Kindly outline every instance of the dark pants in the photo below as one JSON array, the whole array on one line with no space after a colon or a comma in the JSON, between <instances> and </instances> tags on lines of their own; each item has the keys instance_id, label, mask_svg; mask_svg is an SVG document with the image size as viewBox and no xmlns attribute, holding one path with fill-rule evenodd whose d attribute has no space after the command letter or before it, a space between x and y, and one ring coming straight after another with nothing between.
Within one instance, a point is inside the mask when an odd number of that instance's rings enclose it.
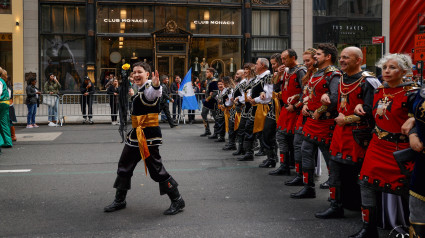
<instances>
[{"instance_id":1,"label":"dark pants","mask_svg":"<svg viewBox=\"0 0 425 238\"><path fill-rule=\"evenodd\" d=\"M235 143L236 138L237 134L237 131L234 130L234 127L235 123L233 119L233 121L229 119L228 124L228 130L229 144L234 145Z\"/></svg>"},{"instance_id":2,"label":"dark pants","mask_svg":"<svg viewBox=\"0 0 425 238\"><path fill-rule=\"evenodd\" d=\"M345 164L335 161L331 159L329 162L329 172L330 170L329 181L330 191L336 193L331 195L331 200L334 196L337 202L343 204L345 208L352 210L360 210L361 201L360 194L360 187L357 182L358 180L358 175L360 172L361 166L357 165L351 165Z\"/></svg>"},{"instance_id":3,"label":"dark pants","mask_svg":"<svg viewBox=\"0 0 425 238\"><path fill-rule=\"evenodd\" d=\"M215 125L214 127L216 128L215 132L219 137L224 138L225 136L226 131L225 124L225 119L224 117L220 117L216 119Z\"/></svg>"},{"instance_id":4,"label":"dark pants","mask_svg":"<svg viewBox=\"0 0 425 238\"><path fill-rule=\"evenodd\" d=\"M202 109L201 115L204 123L204 125L209 132L209 128L208 115L210 112L211 111L212 116L216 122L216 110L207 108L208 107L203 106ZM215 131L214 131L216 134L216 129L217 129L215 125L214 127Z\"/></svg>"},{"instance_id":5,"label":"dark pants","mask_svg":"<svg viewBox=\"0 0 425 238\"><path fill-rule=\"evenodd\" d=\"M161 103L160 106L160 111L162 111L165 115L168 122L170 126L174 124L173 119L172 121L169 109L169 103Z\"/></svg>"},{"instance_id":6,"label":"dark pants","mask_svg":"<svg viewBox=\"0 0 425 238\"><path fill-rule=\"evenodd\" d=\"M256 138L256 134L253 133L254 125L254 120L248 119L247 119L245 124L244 133L244 139L245 141L254 142L255 138Z\"/></svg>"},{"instance_id":7,"label":"dark pants","mask_svg":"<svg viewBox=\"0 0 425 238\"><path fill-rule=\"evenodd\" d=\"M181 114L181 97L177 96L175 97L174 98L174 102L172 107L173 117L174 121L176 118L176 116Z\"/></svg>"},{"instance_id":8,"label":"dark pants","mask_svg":"<svg viewBox=\"0 0 425 238\"><path fill-rule=\"evenodd\" d=\"M329 145L325 145L321 143L317 143L304 139L302 145L301 149L302 151L302 166L303 170L314 170L315 166L315 158L317 157L314 155L318 153L318 149L320 149L322 153L326 163L329 169L329 160L331 155L329 151Z\"/></svg>"},{"instance_id":9,"label":"dark pants","mask_svg":"<svg viewBox=\"0 0 425 238\"><path fill-rule=\"evenodd\" d=\"M286 133L285 132L281 130L277 130L276 133L276 137L279 149L280 157L280 162L281 164L285 164L290 167L291 162L291 158L294 154L294 145L293 147L294 139L294 135Z\"/></svg>"},{"instance_id":10,"label":"dark pants","mask_svg":"<svg viewBox=\"0 0 425 238\"><path fill-rule=\"evenodd\" d=\"M276 120L272 119L273 118L266 117L263 131L261 139L263 145L265 150L268 151L275 150L276 144Z\"/></svg>"},{"instance_id":11,"label":"dark pants","mask_svg":"<svg viewBox=\"0 0 425 238\"><path fill-rule=\"evenodd\" d=\"M125 145L123 150L118 164L117 175L122 178L130 179L133 175L134 170L136 166L141 159L140 151L138 147L133 147ZM159 146L148 146L150 155L145 161L150 177L156 182L163 182L170 178L170 176L166 170L162 163L161 157L159 153ZM118 187L121 189L130 189L130 185L127 187Z\"/></svg>"},{"instance_id":12,"label":"dark pants","mask_svg":"<svg viewBox=\"0 0 425 238\"><path fill-rule=\"evenodd\" d=\"M188 110L188 116L189 122L196 120L195 119L195 110Z\"/></svg>"},{"instance_id":13,"label":"dark pants","mask_svg":"<svg viewBox=\"0 0 425 238\"><path fill-rule=\"evenodd\" d=\"M85 119L87 118L86 109L86 104L88 107L88 118L92 118L92 101L92 96L88 95L89 96L85 96L83 95L81 99L81 111L82 109L83 118Z\"/></svg>"},{"instance_id":14,"label":"dark pants","mask_svg":"<svg viewBox=\"0 0 425 238\"><path fill-rule=\"evenodd\" d=\"M118 114L117 116L118 110L118 103L113 101L111 101L109 102L111 109L111 118L112 122L118 121L117 120L117 118Z\"/></svg>"}]
</instances>

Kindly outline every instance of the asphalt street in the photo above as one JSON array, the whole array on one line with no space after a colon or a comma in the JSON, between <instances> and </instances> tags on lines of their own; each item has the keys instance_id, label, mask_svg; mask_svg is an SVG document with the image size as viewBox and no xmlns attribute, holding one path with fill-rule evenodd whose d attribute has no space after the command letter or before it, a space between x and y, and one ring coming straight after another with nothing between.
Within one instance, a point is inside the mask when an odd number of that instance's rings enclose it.
<instances>
[{"instance_id":1,"label":"asphalt street","mask_svg":"<svg viewBox=\"0 0 425 238\"><path fill-rule=\"evenodd\" d=\"M258 157L252 162L238 162L230 152L222 151L223 143L217 143L199 136L203 131L203 124L181 125L172 129L166 124L161 124L164 143L159 150L166 168L179 184L179 189L186 202L184 211L174 216L165 216L161 214L170 204L168 197L159 195L158 185L145 175L143 164L139 164L132 181L132 188L127 195L127 208L113 213L104 213L102 208L112 202L115 192L112 186L115 179L117 164L123 145L117 131L118 127L107 124L96 124L92 125L68 125L61 127L49 127L45 125L35 129L17 128L18 140L11 149L4 149L0 159L0 216L0 237L7 237L346 237L358 231L362 224L360 212L346 211L344 219L332 220L319 220L313 214L328 207L328 190L317 189L317 199L294 200L288 197L290 193L298 191L301 187L288 187L283 184L290 176L276 177L267 175L268 169L259 169L258 164L266 157ZM318 178L317 184L326 180L326 175ZM381 231L381 237L388 237L388 231ZM14 170L6 174L5 170Z\"/></svg>"}]
</instances>

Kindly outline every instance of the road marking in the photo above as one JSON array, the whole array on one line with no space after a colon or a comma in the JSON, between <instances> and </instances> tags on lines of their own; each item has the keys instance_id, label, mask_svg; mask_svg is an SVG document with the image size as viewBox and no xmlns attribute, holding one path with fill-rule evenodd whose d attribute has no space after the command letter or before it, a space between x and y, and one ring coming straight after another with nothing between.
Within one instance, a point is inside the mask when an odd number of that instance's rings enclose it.
<instances>
[{"instance_id":1,"label":"road marking","mask_svg":"<svg viewBox=\"0 0 425 238\"><path fill-rule=\"evenodd\" d=\"M61 175L78 175L99 174L116 174L116 170L114 171L91 171L69 172L45 172L21 174L13 173L5 173L1 174L0 172L0 177L11 176L40 176ZM212 170L214 169L226 171L226 170L247 169L258 168L258 166L234 166L230 167L223 167L203 168L181 169L167 169L167 171L172 172L192 172L201 171ZM143 173L143 176L145 171L143 170L134 170L134 173Z\"/></svg>"},{"instance_id":2,"label":"road marking","mask_svg":"<svg viewBox=\"0 0 425 238\"><path fill-rule=\"evenodd\" d=\"M59 137L62 133L63 132L51 132L49 133L38 133L16 134L17 138L17 139L19 142L38 141L52 141Z\"/></svg>"},{"instance_id":3,"label":"road marking","mask_svg":"<svg viewBox=\"0 0 425 238\"><path fill-rule=\"evenodd\" d=\"M24 173L29 172L32 170L30 169L18 169L16 170L0 170L0 173Z\"/></svg>"}]
</instances>

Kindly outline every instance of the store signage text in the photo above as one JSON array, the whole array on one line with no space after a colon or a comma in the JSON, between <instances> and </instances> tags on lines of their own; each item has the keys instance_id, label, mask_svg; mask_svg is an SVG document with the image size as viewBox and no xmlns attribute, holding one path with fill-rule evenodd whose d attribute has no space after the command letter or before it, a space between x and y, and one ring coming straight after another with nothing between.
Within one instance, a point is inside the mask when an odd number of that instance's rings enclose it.
<instances>
[{"instance_id":1,"label":"store signage text","mask_svg":"<svg viewBox=\"0 0 425 238\"><path fill-rule=\"evenodd\" d=\"M149 21L146 19L104 19L102 20L106 23L146 23Z\"/></svg>"},{"instance_id":2,"label":"store signage text","mask_svg":"<svg viewBox=\"0 0 425 238\"><path fill-rule=\"evenodd\" d=\"M209 25L207 24L214 25L233 25L236 23L233 21L216 21L212 20L208 21L196 21L196 20L192 22L196 25Z\"/></svg>"},{"instance_id":3,"label":"store signage text","mask_svg":"<svg viewBox=\"0 0 425 238\"><path fill-rule=\"evenodd\" d=\"M340 34L350 35L354 35L358 32L360 32L366 30L366 27L359 25L344 25L346 26L340 25L332 25L332 30L337 31L339 31Z\"/></svg>"}]
</instances>

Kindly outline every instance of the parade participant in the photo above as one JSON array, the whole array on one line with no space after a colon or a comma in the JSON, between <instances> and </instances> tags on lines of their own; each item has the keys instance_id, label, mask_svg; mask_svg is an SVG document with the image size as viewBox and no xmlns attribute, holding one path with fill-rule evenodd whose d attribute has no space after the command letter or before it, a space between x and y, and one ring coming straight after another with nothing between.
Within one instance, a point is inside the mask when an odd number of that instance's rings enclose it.
<instances>
[{"instance_id":1,"label":"parade participant","mask_svg":"<svg viewBox=\"0 0 425 238\"><path fill-rule=\"evenodd\" d=\"M290 175L290 160L289 155L290 149L290 145L293 145L295 128L299 112L303 105L299 100L302 96L302 80L307 71L306 67L298 63L297 58L298 58L296 52L292 49L288 49L282 52L281 57L283 63L289 70L283 72L283 79L281 93L281 99L283 103L277 124L276 140L279 146L280 156L280 167L277 169L269 172L269 175ZM289 98L293 98L291 102L287 102Z\"/></svg>"},{"instance_id":2,"label":"parade participant","mask_svg":"<svg viewBox=\"0 0 425 238\"><path fill-rule=\"evenodd\" d=\"M166 75L164 75L161 77L162 81L161 79L162 95L160 101L160 109L162 113L163 111L169 124L171 128L176 127L177 125L172 119L169 109L169 104L170 100L173 104L174 103L174 99L169 95L170 93L168 86L169 81L169 77Z\"/></svg>"},{"instance_id":3,"label":"parade participant","mask_svg":"<svg viewBox=\"0 0 425 238\"><path fill-rule=\"evenodd\" d=\"M232 91L229 95L229 101L228 105L230 106L229 110L228 127L227 125L228 137L229 139L227 144L223 147L223 150L236 150L236 139L239 122L240 122L240 115L242 108L240 105L236 105L234 102L234 95L236 90L239 90L240 81L242 80L243 75L243 71L244 70L240 69L235 72L234 81L232 80L229 84ZM235 83L237 84L235 87ZM235 126L236 123L236 128Z\"/></svg>"},{"instance_id":4,"label":"parade participant","mask_svg":"<svg viewBox=\"0 0 425 238\"><path fill-rule=\"evenodd\" d=\"M425 237L425 153L424 149L425 135L425 87L423 84L420 92L418 92L414 103L412 112L415 118L416 127L409 136L410 148L419 153L412 155L416 160L412 174L410 184L410 195L409 202L410 218L409 218L411 226L410 231L410 237Z\"/></svg>"},{"instance_id":5,"label":"parade participant","mask_svg":"<svg viewBox=\"0 0 425 238\"><path fill-rule=\"evenodd\" d=\"M274 168L276 165L277 156L276 149L276 122L279 117L280 109L279 96L281 82L279 79L280 73L279 75L278 69L282 64L281 58L281 54L277 53L270 56L270 61L273 71L272 85L273 89L272 99L270 104L270 108L265 120L264 128L263 133L263 143L267 157L259 166L261 168Z\"/></svg>"},{"instance_id":6,"label":"parade participant","mask_svg":"<svg viewBox=\"0 0 425 238\"><path fill-rule=\"evenodd\" d=\"M0 148L3 147L12 147L12 141L10 128L9 107L9 99L10 99L7 85L5 80L7 80L7 72L1 68L0 69ZM1 153L1 148L0 151Z\"/></svg>"},{"instance_id":7,"label":"parade participant","mask_svg":"<svg viewBox=\"0 0 425 238\"><path fill-rule=\"evenodd\" d=\"M217 96L216 97L217 103L216 120L217 118L216 124L218 125L217 127L217 131L218 139L214 141L216 142L225 142L225 138L226 130L228 130L228 126L229 112L230 108L232 105L231 99L232 89L230 86L231 84L231 78L227 76L226 76L222 78L224 79L219 79L218 82L218 87L219 91Z\"/></svg>"},{"instance_id":8,"label":"parade participant","mask_svg":"<svg viewBox=\"0 0 425 238\"><path fill-rule=\"evenodd\" d=\"M229 111L228 129L229 141L223 148L223 150L237 150L236 144L236 140L238 131L238 127L240 122L241 117L241 113L243 109L243 104L236 103L235 100L235 94L238 90L238 96L240 96L240 86L241 86L240 82L242 81L244 72L243 69L240 69L236 71L235 77L233 83L234 85L232 89L232 92L230 96L230 100L232 104L232 106Z\"/></svg>"},{"instance_id":9,"label":"parade participant","mask_svg":"<svg viewBox=\"0 0 425 238\"><path fill-rule=\"evenodd\" d=\"M255 65L251 63L246 63L244 66L243 80L238 84L238 89L235 89L234 98L234 103L240 107L241 107L241 118L238 125L237 142L238 142L237 151L232 154L236 156L239 155L245 155L244 145L243 147L245 135L245 127L248 120L249 115L251 107L251 103L246 103L245 98L246 100L246 93L250 88L250 84L255 77Z\"/></svg>"},{"instance_id":10,"label":"parade participant","mask_svg":"<svg viewBox=\"0 0 425 238\"><path fill-rule=\"evenodd\" d=\"M303 127L303 132L304 140L301 148L302 154L302 164L304 185L303 189L296 193L292 193L289 197L298 199L303 198L315 198L316 196L314 180L315 156L320 148L327 165L330 157L329 148L335 123L334 119L337 117L338 85L342 73L333 66L337 58L338 52L335 46L329 43L319 44L315 56L317 71L308 82L309 98L302 110L303 115L309 116ZM322 97L326 99L322 101Z\"/></svg>"},{"instance_id":11,"label":"parade participant","mask_svg":"<svg viewBox=\"0 0 425 238\"><path fill-rule=\"evenodd\" d=\"M199 136L204 137L211 135L211 134L209 126L208 115L211 111L211 113L214 119L216 118L215 112L216 104L215 96L217 95L218 88L217 83L217 79L213 77L215 70L214 68L208 68L206 71L207 84L205 94L205 98L203 101L203 105L201 114L203 121L204 126L205 128L205 132ZM215 135L211 138L213 138L217 139L216 135ZM216 128L215 126L214 129Z\"/></svg>"},{"instance_id":12,"label":"parade participant","mask_svg":"<svg viewBox=\"0 0 425 238\"><path fill-rule=\"evenodd\" d=\"M269 61L264 58L259 58L255 64L255 68L256 78L250 82L250 88L247 92L246 103L250 103L252 107L249 111L249 115L247 121L245 125L245 132L244 145L245 155L237 160L239 161L252 161L254 158L253 152L254 150L254 141L257 133L263 130L266 116L268 112L269 107L268 106L271 100L273 91L272 81L272 75L268 69L269 67Z\"/></svg>"},{"instance_id":13,"label":"parade participant","mask_svg":"<svg viewBox=\"0 0 425 238\"><path fill-rule=\"evenodd\" d=\"M356 182L361 168L361 164L365 155L368 141L362 139L357 132L363 131L370 132L374 126L374 121L372 115L373 100L374 92L381 84L378 79L373 76L368 72L362 71L361 66L363 63L363 55L361 49L354 47L347 47L341 52L339 60L340 65L343 72L339 86L338 104L337 108L339 115L335 118L336 124L332 139L330 150L331 156L329 163L330 176L329 177L329 187L331 201L330 206L327 210L315 214L316 217L324 219L333 218L342 218L344 215L343 200L348 203L348 199L352 204L346 204L345 206L356 208L360 208L360 189ZM358 104L362 104L365 114L361 116L355 114L354 109ZM342 188L344 187L350 190L350 197L343 197Z\"/></svg>"},{"instance_id":14,"label":"parade participant","mask_svg":"<svg viewBox=\"0 0 425 238\"><path fill-rule=\"evenodd\" d=\"M360 231L350 237L360 238L361 237L378 237L377 222L377 205L376 200L377 196L376 192L379 191L397 195L401 195L402 199L408 195L407 179L406 175L402 173L393 155L394 152L405 149L409 147L409 138L402 134L402 126L410 120L408 109L412 108L415 97L415 93L419 87L413 82L409 82L403 83L403 76L411 71L412 63L410 57L406 55L396 54L386 54L376 65L381 68L384 82L376 91L374 97L372 115L376 124L373 137L368 147L359 177L361 189L361 197L363 226ZM358 115L364 115L367 113L364 107L360 104L356 108L354 112ZM413 161L411 166L413 169Z\"/></svg>"},{"instance_id":15,"label":"parade participant","mask_svg":"<svg viewBox=\"0 0 425 238\"><path fill-rule=\"evenodd\" d=\"M159 183L159 189L161 195L167 194L171 201L171 205L164 213L164 215L173 215L178 213L185 207L185 203L179 192L177 183L171 175L166 170L162 163L161 157L159 153L159 147L162 143L162 136L158 118L160 112L159 101L162 93L162 89L160 85L158 71L152 75L152 80L148 80L151 73L151 68L146 62L138 62L133 65L134 81L138 88L137 92L130 88L130 93L133 102L132 119L132 123L133 129L129 132L118 164L117 177L114 184L116 191L115 199L111 204L104 208L104 212L111 212L122 209L126 207L126 203L125 199L128 191L131 187L131 178L138 161L143 160L145 167L145 172L149 171L150 176L154 181Z\"/></svg>"},{"instance_id":16,"label":"parade participant","mask_svg":"<svg viewBox=\"0 0 425 238\"><path fill-rule=\"evenodd\" d=\"M299 113L296 124L295 128L294 141L293 143L294 147L294 158L295 162L296 176L290 180L285 182L285 185L290 186L303 186L302 163L302 156L301 151L302 143L304 139L302 133L302 129L306 120L307 120L307 116L305 116L301 113ZM307 72L302 79L303 97L299 98L297 103L302 103L307 102L308 98L308 82L312 75L316 72L316 68L313 66L316 62L314 58L316 53L316 49L312 48L308 48L303 54L303 60L304 64L307 69ZM292 103L295 99L296 95L288 98L288 102Z\"/></svg>"}]
</instances>

